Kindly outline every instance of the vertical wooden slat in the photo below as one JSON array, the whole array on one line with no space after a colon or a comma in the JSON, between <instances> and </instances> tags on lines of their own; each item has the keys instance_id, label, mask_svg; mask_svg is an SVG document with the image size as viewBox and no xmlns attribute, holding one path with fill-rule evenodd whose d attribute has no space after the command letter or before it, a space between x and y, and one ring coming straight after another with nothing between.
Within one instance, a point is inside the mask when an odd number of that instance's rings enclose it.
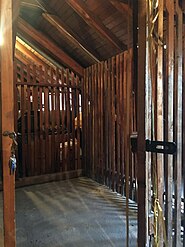
<instances>
[{"instance_id":1,"label":"vertical wooden slat","mask_svg":"<svg viewBox=\"0 0 185 247\"><path fill-rule=\"evenodd\" d=\"M104 118L103 104L104 90L103 92L104 86L103 76L104 70L104 62L101 62L100 67L100 129L101 133L100 131L101 136L100 143L101 147L100 152L100 168L101 180L101 184L104 180L104 164L105 166L104 162L103 147L104 143L103 136L103 116Z\"/></svg>"},{"instance_id":2,"label":"vertical wooden slat","mask_svg":"<svg viewBox=\"0 0 185 247\"><path fill-rule=\"evenodd\" d=\"M120 78L120 65L119 67L120 61L120 57L118 54L116 57L116 133L116 142L117 158L116 162L117 164L117 170L116 168L117 174L117 190L118 192L120 177L120 100L119 102L120 96L120 83L121 85Z\"/></svg>"},{"instance_id":3,"label":"vertical wooden slat","mask_svg":"<svg viewBox=\"0 0 185 247\"><path fill-rule=\"evenodd\" d=\"M168 125L168 141L173 141L173 106L174 102L173 101L174 79L174 4L171 0L166 0L166 7L168 15L167 32L167 62L166 60L167 66L167 72L168 94ZM168 246L171 247L172 245L172 228L173 224L172 217L172 198L173 176L173 156L168 155L168 161L166 171L166 203L166 224L167 230L166 230L168 242Z\"/></svg>"},{"instance_id":4,"label":"vertical wooden slat","mask_svg":"<svg viewBox=\"0 0 185 247\"><path fill-rule=\"evenodd\" d=\"M75 101L76 97L75 96L75 89L73 87L75 84L74 77L74 73L71 73L71 77L72 93L71 91L72 99L72 124L71 122L72 130L72 163L73 169L77 170L76 163L76 158L75 147L76 149L75 144L75 126L76 128L75 123L75 114L76 108ZM78 118L78 115L77 116Z\"/></svg>"},{"instance_id":5,"label":"vertical wooden slat","mask_svg":"<svg viewBox=\"0 0 185 247\"><path fill-rule=\"evenodd\" d=\"M115 97L115 73L114 75L115 67L115 57L112 57L111 62L111 110L112 126L112 132L111 130L112 138L111 142L112 148L112 180L112 189L114 192L115 188L115 101L114 103Z\"/></svg>"},{"instance_id":6,"label":"vertical wooden slat","mask_svg":"<svg viewBox=\"0 0 185 247\"><path fill-rule=\"evenodd\" d=\"M2 133L5 131L14 131L14 109L13 70L13 55L12 24L12 0L1 0L0 3L1 25L1 29L3 33L4 42L2 47L0 48L1 56L1 89L2 111ZM2 153L3 175L3 196L4 230L4 247L15 247L16 243L15 230L15 178L14 174L10 174L9 164L9 160L11 153L10 149L12 144L12 140L10 138L2 136Z\"/></svg>"},{"instance_id":7,"label":"vertical wooden slat","mask_svg":"<svg viewBox=\"0 0 185 247\"><path fill-rule=\"evenodd\" d=\"M38 162L37 156L38 158L38 88L39 87L35 86L33 88L33 116L32 116L34 119L30 121L33 121L33 127L34 125L32 132L34 144L34 175L38 175L38 166L37 168L38 163L37 160ZM33 69L33 83L36 84L36 67L34 64Z\"/></svg>"},{"instance_id":8,"label":"vertical wooden slat","mask_svg":"<svg viewBox=\"0 0 185 247\"><path fill-rule=\"evenodd\" d=\"M108 156L109 164L109 170L108 179L109 187L111 187L111 177L112 169L111 171L112 167L112 151L111 153L112 147L111 141L112 139L112 125L111 110L111 84L112 86L111 81L111 59L109 59L108 62L108 83L107 81L108 85L108 109L110 109L108 112L108 134L109 132L108 141L108 148L109 158Z\"/></svg>"},{"instance_id":9,"label":"vertical wooden slat","mask_svg":"<svg viewBox=\"0 0 185 247\"><path fill-rule=\"evenodd\" d=\"M138 28L139 26L138 35L138 64L137 73L138 77L137 106L137 119L138 141L138 151L137 149L138 166L139 168L137 173L138 185L138 247L146 246L147 222L147 218L146 195L146 174L145 151L145 82L146 50L146 10L147 8L145 0L140 0L142 1L138 1Z\"/></svg>"},{"instance_id":10,"label":"vertical wooden slat","mask_svg":"<svg viewBox=\"0 0 185 247\"><path fill-rule=\"evenodd\" d=\"M108 63L109 62L105 61L104 66L104 102L103 106L104 106L103 110L104 114L104 139L103 137L104 143L104 154L105 170L105 174L104 172L105 180L104 178L105 185L109 186L108 185L108 174L109 166L108 161L109 153L108 149L109 139L108 134L109 136L108 127L108 119L109 121L108 114L108 80Z\"/></svg>"},{"instance_id":11,"label":"vertical wooden slat","mask_svg":"<svg viewBox=\"0 0 185 247\"><path fill-rule=\"evenodd\" d=\"M92 103L91 101L92 107L92 176L94 179L95 165L95 155L96 157L95 148L96 143L95 136L95 120L96 122L95 115L95 103L96 105L95 98L95 75L94 66L91 67L92 84Z\"/></svg>"},{"instance_id":12,"label":"vertical wooden slat","mask_svg":"<svg viewBox=\"0 0 185 247\"><path fill-rule=\"evenodd\" d=\"M94 91L95 89L94 98L94 114L95 118L94 127L94 134L95 138L94 143L95 144L94 149L95 156L94 161L95 162L94 167L94 175L93 173L94 178L97 178L97 172L98 156L98 149L97 140L98 136L97 138L98 130L98 113L97 115L98 107L97 109L98 101L98 87L97 87L98 85L97 80L98 82L97 77L97 64L93 66L94 76Z\"/></svg>"},{"instance_id":13,"label":"vertical wooden slat","mask_svg":"<svg viewBox=\"0 0 185 247\"><path fill-rule=\"evenodd\" d=\"M123 52L120 56L120 75L119 73L120 79L120 97L119 101L120 107L120 156L121 154L120 161L120 181L121 185L120 192L123 196L123 182L124 164L124 90L124 75L123 77L124 69L124 56Z\"/></svg>"},{"instance_id":14,"label":"vertical wooden slat","mask_svg":"<svg viewBox=\"0 0 185 247\"><path fill-rule=\"evenodd\" d=\"M157 139L158 141L162 141L164 140L163 113L163 94L164 96L163 89L163 46L160 42L160 40L163 40L163 20L164 2L165 1L161 0L158 7L159 8L158 13L159 13L158 20L158 37L159 35L157 50L157 102L157 109L156 114L157 112ZM163 207L163 203L164 183L164 158L163 154L157 154L157 198L159 199L159 203L161 207ZM158 224L158 236L159 246L163 246L163 242L164 230L162 224Z\"/></svg>"},{"instance_id":15,"label":"vertical wooden slat","mask_svg":"<svg viewBox=\"0 0 185 247\"><path fill-rule=\"evenodd\" d=\"M77 89L77 106L76 104L77 110L77 169L80 169L81 168L80 161L80 115L79 106L80 108L79 103L79 89ZM77 85L79 85L79 77L76 78L77 82Z\"/></svg>"},{"instance_id":16,"label":"vertical wooden slat","mask_svg":"<svg viewBox=\"0 0 185 247\"><path fill-rule=\"evenodd\" d=\"M49 91L48 87L44 87L44 122L45 138L45 159L46 173L49 173L50 169L49 168ZM45 78L45 82L48 82L48 70L46 66L45 69L44 74Z\"/></svg>"},{"instance_id":17,"label":"vertical wooden slat","mask_svg":"<svg viewBox=\"0 0 185 247\"><path fill-rule=\"evenodd\" d=\"M68 87L66 87L67 92L66 93L66 119L67 117L66 121L67 125L66 124L67 128L67 170L70 170L70 157L71 159L70 154L70 128L71 130L70 125L70 88ZM69 85L69 69L66 69L66 84Z\"/></svg>"},{"instance_id":18,"label":"vertical wooden slat","mask_svg":"<svg viewBox=\"0 0 185 247\"><path fill-rule=\"evenodd\" d=\"M180 2L176 1L177 24L176 37L176 62L177 68L176 66L177 94L177 121L176 119L177 125L177 152L175 172L175 193L176 197L175 204L175 246L180 246L182 245L181 240L181 193L182 187L181 183L182 179L181 175L182 169L182 34L183 16L181 8L179 7L179 3Z\"/></svg>"},{"instance_id":19,"label":"vertical wooden slat","mask_svg":"<svg viewBox=\"0 0 185 247\"><path fill-rule=\"evenodd\" d=\"M56 165L55 155L56 151L55 138L55 115L56 99L54 83L56 83L56 80L54 80L55 72L53 68L51 68L51 110L50 114L51 130L51 170L52 172L56 172Z\"/></svg>"},{"instance_id":20,"label":"vertical wooden slat","mask_svg":"<svg viewBox=\"0 0 185 247\"><path fill-rule=\"evenodd\" d=\"M21 102L21 133L21 140L22 138L21 147L21 151L22 157L21 163L22 168L21 166L22 173L21 171L23 177L25 176L26 172L26 164L25 157L26 153L25 136L25 104L26 106L25 97L25 90L26 86L24 86L24 73L23 68L21 65L20 75L20 79L22 84L21 87L21 92L20 90L21 96L20 98Z\"/></svg>"},{"instance_id":21,"label":"vertical wooden slat","mask_svg":"<svg viewBox=\"0 0 185 247\"><path fill-rule=\"evenodd\" d=\"M56 171L59 172L60 170L60 133L61 129L60 122L60 111L61 107L60 96L60 91L59 93L60 87L57 86L55 89L55 100L55 111L56 127L56 141L55 139L56 147ZM60 75L58 67L56 70L56 83L59 84L60 82Z\"/></svg>"},{"instance_id":22,"label":"vertical wooden slat","mask_svg":"<svg viewBox=\"0 0 185 247\"><path fill-rule=\"evenodd\" d=\"M43 104L42 100L43 94L43 87L41 85L43 82L43 71L44 73L42 66L38 67L40 68L39 81L40 86L39 91L39 101L40 107L39 111L40 113L39 118L40 116L39 122L40 120L39 132L40 136L39 134L40 140L39 138L40 144L40 174L44 174L45 172L45 165L44 148L44 139L43 122L44 117L43 112Z\"/></svg>"},{"instance_id":23,"label":"vertical wooden slat","mask_svg":"<svg viewBox=\"0 0 185 247\"><path fill-rule=\"evenodd\" d=\"M32 175L33 173L33 169L32 164L33 158L31 154L31 104L30 100L31 96L31 87L29 86L27 86L27 118L26 116L27 120L27 162L28 176ZM27 78L28 82L31 82L30 69L30 65L27 65Z\"/></svg>"}]
</instances>

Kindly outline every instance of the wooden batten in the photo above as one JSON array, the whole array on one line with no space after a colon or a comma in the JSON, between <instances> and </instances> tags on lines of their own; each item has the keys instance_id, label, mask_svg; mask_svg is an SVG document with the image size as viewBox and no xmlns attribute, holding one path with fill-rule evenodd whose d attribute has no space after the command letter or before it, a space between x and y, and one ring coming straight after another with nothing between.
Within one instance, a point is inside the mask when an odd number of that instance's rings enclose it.
<instances>
[{"instance_id":1,"label":"wooden batten","mask_svg":"<svg viewBox=\"0 0 185 247\"><path fill-rule=\"evenodd\" d=\"M138 2L138 28L139 26L138 35L138 68L137 73L138 77L137 106L137 124L138 138L137 143L138 147L137 154L137 158L138 162L137 167L139 168L137 172L138 188L138 223L139 221L138 230L138 246L141 247L146 246L147 232L147 218L146 195L147 191L146 190L147 186L146 182L146 174L147 170L145 160L145 69L146 63L145 65L146 52L145 54L146 48L146 10L147 8L145 0L143 0Z\"/></svg>"},{"instance_id":2,"label":"wooden batten","mask_svg":"<svg viewBox=\"0 0 185 247\"><path fill-rule=\"evenodd\" d=\"M14 131L14 96L13 73L13 53L12 24L13 20L12 15L12 0L0 0L1 12L1 29L3 37L3 44L0 48L1 58L1 101L2 113L1 117L2 121L2 134L5 131ZM2 136L2 153L3 175L3 201L4 223L4 247L15 247L16 243L15 228L15 174L10 174L9 161L11 154L11 150L12 140L8 137Z\"/></svg>"}]
</instances>

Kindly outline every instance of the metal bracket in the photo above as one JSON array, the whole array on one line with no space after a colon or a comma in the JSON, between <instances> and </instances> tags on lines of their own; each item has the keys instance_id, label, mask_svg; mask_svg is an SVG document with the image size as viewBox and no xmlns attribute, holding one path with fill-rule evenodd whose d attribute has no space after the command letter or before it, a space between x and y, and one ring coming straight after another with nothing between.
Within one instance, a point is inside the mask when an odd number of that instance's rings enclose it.
<instances>
[{"instance_id":1,"label":"metal bracket","mask_svg":"<svg viewBox=\"0 0 185 247\"><path fill-rule=\"evenodd\" d=\"M168 154L172 154L172 155L176 154L177 150L177 146L175 142L170 142L156 141L146 140L146 151L148 152L159 153Z\"/></svg>"},{"instance_id":2,"label":"metal bracket","mask_svg":"<svg viewBox=\"0 0 185 247\"><path fill-rule=\"evenodd\" d=\"M156 141L152 141L147 139L145 142L145 151L148 152L156 153L169 154L175 155L177 151L177 146L175 142L170 142ZM135 132L130 136L131 144L131 151L134 153L136 153L138 148L137 137L138 139L137 132Z\"/></svg>"}]
</instances>

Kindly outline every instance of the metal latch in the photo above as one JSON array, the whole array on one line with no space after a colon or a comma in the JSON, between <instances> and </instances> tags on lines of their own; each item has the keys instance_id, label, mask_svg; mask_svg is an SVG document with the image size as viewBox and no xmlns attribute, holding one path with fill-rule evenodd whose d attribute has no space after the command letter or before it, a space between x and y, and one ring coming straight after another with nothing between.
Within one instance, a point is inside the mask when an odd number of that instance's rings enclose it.
<instances>
[{"instance_id":1,"label":"metal latch","mask_svg":"<svg viewBox=\"0 0 185 247\"><path fill-rule=\"evenodd\" d=\"M156 141L150 140L147 139L145 142L145 151L148 152L157 153L170 154L175 155L177 151L177 146L175 142ZM137 152L138 143L137 142L137 132L135 132L130 136L131 142L131 150L133 153Z\"/></svg>"},{"instance_id":2,"label":"metal latch","mask_svg":"<svg viewBox=\"0 0 185 247\"><path fill-rule=\"evenodd\" d=\"M170 154L174 155L177 151L177 147L175 142L170 142L156 141L146 140L146 151L149 152L157 153Z\"/></svg>"}]
</instances>

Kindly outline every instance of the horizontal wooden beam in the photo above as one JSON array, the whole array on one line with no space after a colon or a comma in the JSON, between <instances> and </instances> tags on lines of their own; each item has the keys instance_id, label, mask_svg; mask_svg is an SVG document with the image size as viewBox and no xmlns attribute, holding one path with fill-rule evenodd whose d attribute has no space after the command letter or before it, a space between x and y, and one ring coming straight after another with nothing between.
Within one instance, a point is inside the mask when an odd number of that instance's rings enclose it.
<instances>
[{"instance_id":1,"label":"horizontal wooden beam","mask_svg":"<svg viewBox=\"0 0 185 247\"><path fill-rule=\"evenodd\" d=\"M102 22L94 13L89 10L87 5L82 1L78 0L66 0L66 1L70 7L71 6L77 14L81 16L88 25L94 29L115 48L120 52L127 49L127 46L120 41Z\"/></svg>"},{"instance_id":2,"label":"horizontal wooden beam","mask_svg":"<svg viewBox=\"0 0 185 247\"><path fill-rule=\"evenodd\" d=\"M124 15L129 14L131 17L132 15L132 10L128 4L121 2L118 0L109 0L109 1L117 10L123 14L126 14Z\"/></svg>"},{"instance_id":3,"label":"horizontal wooden beam","mask_svg":"<svg viewBox=\"0 0 185 247\"><path fill-rule=\"evenodd\" d=\"M77 170L74 170L66 172L62 172L50 174L47 174L38 176L34 176L30 177L20 178L17 180L16 181L16 185L15 183L16 188L33 185L35 184L39 184L51 182L56 181L65 180L79 177L84 175L84 171L81 169ZM2 190L2 184L0 184L0 190Z\"/></svg>"},{"instance_id":4,"label":"horizontal wooden beam","mask_svg":"<svg viewBox=\"0 0 185 247\"><path fill-rule=\"evenodd\" d=\"M45 49L49 52L53 54L62 64L78 74L78 75L83 76L83 67L81 66L74 60L70 57L62 50L48 38L43 34L34 28L25 21L23 19L19 18L18 25L19 30L24 33L26 34L32 39L41 45Z\"/></svg>"}]
</instances>

